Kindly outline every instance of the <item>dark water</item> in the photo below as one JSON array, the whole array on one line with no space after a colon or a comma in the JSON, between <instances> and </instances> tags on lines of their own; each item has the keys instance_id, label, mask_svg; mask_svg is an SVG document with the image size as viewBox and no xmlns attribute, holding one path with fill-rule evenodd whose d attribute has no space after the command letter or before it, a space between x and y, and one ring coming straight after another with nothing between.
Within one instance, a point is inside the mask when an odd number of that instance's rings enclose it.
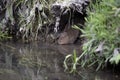
<instances>
[{"instance_id":1,"label":"dark water","mask_svg":"<svg viewBox=\"0 0 120 80\"><path fill-rule=\"evenodd\" d=\"M120 80L120 79L119 75L118 75L107 70L108 71L102 71L96 72L92 69L87 69L89 70L84 69L80 69L78 72L78 74L69 74L69 73L64 71L63 63L64 59L67 54L71 54L75 48L77 51L77 53L80 53L81 49L82 48L78 45L62 45L44 44L36 42L35 44L35 42L30 44L16 43L10 43L2 44L0 47L0 80Z\"/></svg>"}]
</instances>

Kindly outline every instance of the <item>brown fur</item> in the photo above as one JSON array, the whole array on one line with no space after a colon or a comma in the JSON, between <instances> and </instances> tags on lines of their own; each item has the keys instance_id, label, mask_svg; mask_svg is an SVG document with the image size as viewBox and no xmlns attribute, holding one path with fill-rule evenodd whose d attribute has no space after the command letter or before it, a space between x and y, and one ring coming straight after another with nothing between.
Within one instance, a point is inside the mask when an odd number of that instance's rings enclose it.
<instances>
[{"instance_id":1,"label":"brown fur","mask_svg":"<svg viewBox=\"0 0 120 80\"><path fill-rule=\"evenodd\" d=\"M60 34L60 36L58 40L58 44L70 44L74 43L77 38L79 34L79 30L73 29L74 28L69 28L69 29Z\"/></svg>"}]
</instances>

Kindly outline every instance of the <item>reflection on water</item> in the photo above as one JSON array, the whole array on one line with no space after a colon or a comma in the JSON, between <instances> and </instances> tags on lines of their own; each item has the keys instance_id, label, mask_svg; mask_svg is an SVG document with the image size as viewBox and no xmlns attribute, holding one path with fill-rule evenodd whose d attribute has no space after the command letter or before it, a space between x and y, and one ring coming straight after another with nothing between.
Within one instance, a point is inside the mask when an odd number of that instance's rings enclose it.
<instances>
[{"instance_id":1,"label":"reflection on water","mask_svg":"<svg viewBox=\"0 0 120 80\"><path fill-rule=\"evenodd\" d=\"M73 50L76 49L78 54L79 52L80 54L81 48L79 45L53 45L37 43L26 44L16 43L17 44L10 43L6 43L6 47L5 45L1 45L0 48L0 80L120 80L120 77L116 76L116 75L109 72L103 71L99 72L95 72L92 70L88 70L80 69L79 74L81 75L77 75L69 74L65 72L64 71L63 63L64 57L68 54L72 53Z\"/></svg>"}]
</instances>

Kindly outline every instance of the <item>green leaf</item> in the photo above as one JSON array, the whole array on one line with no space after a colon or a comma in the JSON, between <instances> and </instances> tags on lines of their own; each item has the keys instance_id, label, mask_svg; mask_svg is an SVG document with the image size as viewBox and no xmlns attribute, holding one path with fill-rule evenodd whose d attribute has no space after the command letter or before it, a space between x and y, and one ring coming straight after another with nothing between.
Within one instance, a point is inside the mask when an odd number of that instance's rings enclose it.
<instances>
[{"instance_id":1,"label":"green leaf","mask_svg":"<svg viewBox=\"0 0 120 80\"><path fill-rule=\"evenodd\" d=\"M117 55L112 57L110 60L110 61L113 65L114 63L117 64L120 62L120 54Z\"/></svg>"}]
</instances>

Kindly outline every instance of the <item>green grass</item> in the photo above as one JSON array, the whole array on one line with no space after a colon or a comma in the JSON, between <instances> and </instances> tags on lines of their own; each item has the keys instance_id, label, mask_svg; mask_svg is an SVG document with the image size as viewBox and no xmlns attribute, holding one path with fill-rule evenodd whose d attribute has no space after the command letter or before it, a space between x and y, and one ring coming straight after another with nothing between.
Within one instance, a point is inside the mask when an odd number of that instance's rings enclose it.
<instances>
[{"instance_id":1,"label":"green grass","mask_svg":"<svg viewBox=\"0 0 120 80\"><path fill-rule=\"evenodd\" d=\"M95 70L101 69L99 68L104 68L108 62L112 63L113 64L118 64L120 61L120 59L118 55L120 55L119 53L120 43L120 32L119 34L120 25L119 27L120 20L119 7L116 6L115 4L116 4L115 0L104 0L99 3L93 4L90 6L94 9L90 10L88 10L88 18L86 18L86 27L84 31L83 29L83 34L82 36L86 38L86 42L84 42L83 47L84 54L89 56L89 58L86 63L88 65L94 65L92 64L98 65L97 69Z\"/></svg>"},{"instance_id":2,"label":"green grass","mask_svg":"<svg viewBox=\"0 0 120 80\"><path fill-rule=\"evenodd\" d=\"M95 65L96 66L96 71L99 71L97 70L102 69L107 66L107 63L111 63L113 65L118 65L120 62L120 24L120 5L118 4L119 0L102 0L101 2L97 2L94 4L91 3L90 6L87 11L88 17L86 19L85 29L81 30L83 34L81 37L86 39L83 44L83 49L82 47L83 53L77 58L80 60L76 60L81 64L82 67L90 67ZM74 64L78 62L74 62L71 64L75 65ZM74 71L74 68L73 69Z\"/></svg>"}]
</instances>

